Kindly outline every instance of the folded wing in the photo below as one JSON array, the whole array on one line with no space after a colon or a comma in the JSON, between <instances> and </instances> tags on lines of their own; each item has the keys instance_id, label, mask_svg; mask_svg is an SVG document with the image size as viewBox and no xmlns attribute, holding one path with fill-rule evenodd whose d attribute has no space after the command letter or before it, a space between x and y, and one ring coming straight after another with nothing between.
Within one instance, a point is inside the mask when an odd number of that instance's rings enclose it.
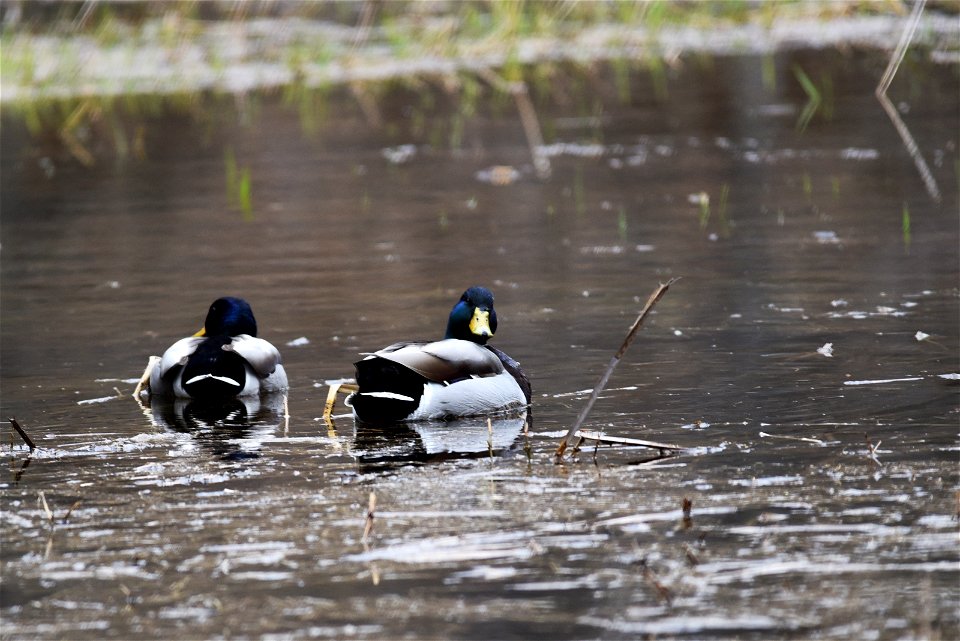
<instances>
[{"instance_id":1,"label":"folded wing","mask_svg":"<svg viewBox=\"0 0 960 641\"><path fill-rule=\"evenodd\" d=\"M250 364L259 377L265 378L274 372L281 362L281 356L276 347L266 340L243 334L233 337L231 342L224 346L223 349L235 352Z\"/></svg>"},{"instance_id":2,"label":"folded wing","mask_svg":"<svg viewBox=\"0 0 960 641\"><path fill-rule=\"evenodd\" d=\"M430 343L399 343L380 350L366 358L380 358L397 363L414 371L430 381L441 383L450 383L472 377L482 377L498 375L504 371L503 366L497 356L485 348L470 341L454 339L446 339Z\"/></svg>"}]
</instances>

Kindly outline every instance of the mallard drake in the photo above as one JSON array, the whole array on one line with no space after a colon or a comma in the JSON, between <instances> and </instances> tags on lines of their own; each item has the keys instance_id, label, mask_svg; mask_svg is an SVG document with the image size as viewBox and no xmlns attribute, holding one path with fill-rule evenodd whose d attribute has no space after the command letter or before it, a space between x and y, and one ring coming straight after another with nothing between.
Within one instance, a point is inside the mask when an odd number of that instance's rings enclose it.
<instances>
[{"instance_id":1,"label":"mallard drake","mask_svg":"<svg viewBox=\"0 0 960 641\"><path fill-rule=\"evenodd\" d=\"M168 348L150 371L149 386L151 394L200 399L220 399L286 390L288 382L279 351L270 342L256 337L257 324L250 306L244 299L230 297L218 298L211 304L202 329L193 336L181 339Z\"/></svg>"},{"instance_id":2,"label":"mallard drake","mask_svg":"<svg viewBox=\"0 0 960 641\"><path fill-rule=\"evenodd\" d=\"M444 340L432 342L399 342L366 356L355 364L358 390L346 399L358 419L369 422L389 422L452 418L497 413L529 405L531 395L530 383L517 362L501 351L486 344L498 329L493 294L483 287L472 287L465 291L450 313Z\"/></svg>"}]
</instances>

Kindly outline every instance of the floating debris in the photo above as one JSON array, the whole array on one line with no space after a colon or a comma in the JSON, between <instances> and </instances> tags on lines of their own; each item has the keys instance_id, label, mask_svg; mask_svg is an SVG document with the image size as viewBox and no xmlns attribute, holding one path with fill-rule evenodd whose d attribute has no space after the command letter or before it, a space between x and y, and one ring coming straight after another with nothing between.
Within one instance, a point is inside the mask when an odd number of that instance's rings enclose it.
<instances>
[{"instance_id":1,"label":"floating debris","mask_svg":"<svg viewBox=\"0 0 960 641\"><path fill-rule=\"evenodd\" d=\"M827 315L828 318L851 318L857 320L862 320L868 318L871 314L867 312L859 311L851 311L842 313L836 312L832 312Z\"/></svg>"},{"instance_id":2,"label":"floating debris","mask_svg":"<svg viewBox=\"0 0 960 641\"><path fill-rule=\"evenodd\" d=\"M775 104L758 105L753 112L760 116L771 117L777 117L792 116L796 114L797 110L796 106L792 104L780 103Z\"/></svg>"},{"instance_id":3,"label":"floating debris","mask_svg":"<svg viewBox=\"0 0 960 641\"><path fill-rule=\"evenodd\" d=\"M825 445L825 442L819 439L808 437L799 437L784 435L775 435L761 431L758 435L762 438L772 438L786 440L790 440L811 443L819 445Z\"/></svg>"},{"instance_id":4,"label":"floating debris","mask_svg":"<svg viewBox=\"0 0 960 641\"><path fill-rule=\"evenodd\" d=\"M540 153L548 157L555 157L563 155L578 157L596 158L602 156L605 152L605 146L598 144L589 144L567 143L559 142L549 145L544 145L539 148Z\"/></svg>"},{"instance_id":5,"label":"floating debris","mask_svg":"<svg viewBox=\"0 0 960 641\"><path fill-rule=\"evenodd\" d=\"M115 395L111 395L113 396L108 396L81 400L76 402L79 405L83 405L103 403L119 398Z\"/></svg>"},{"instance_id":6,"label":"floating debris","mask_svg":"<svg viewBox=\"0 0 960 641\"><path fill-rule=\"evenodd\" d=\"M780 307L773 303L769 303L766 307L772 310L787 313L802 313L806 310L802 307Z\"/></svg>"},{"instance_id":7,"label":"floating debris","mask_svg":"<svg viewBox=\"0 0 960 641\"><path fill-rule=\"evenodd\" d=\"M899 382L912 382L922 380L922 377L906 377L902 378L885 379L865 380L844 381L844 386L855 386L868 385L883 384Z\"/></svg>"},{"instance_id":8,"label":"floating debris","mask_svg":"<svg viewBox=\"0 0 960 641\"><path fill-rule=\"evenodd\" d=\"M867 148L846 148L840 151L840 158L846 160L855 160L859 161L866 160L875 160L879 158L879 150Z\"/></svg>"},{"instance_id":9,"label":"floating debris","mask_svg":"<svg viewBox=\"0 0 960 641\"><path fill-rule=\"evenodd\" d=\"M415 145L411 144L406 144L395 147L389 148L384 148L381 153L391 164L402 164L411 160L417 154L417 149Z\"/></svg>"},{"instance_id":10,"label":"floating debris","mask_svg":"<svg viewBox=\"0 0 960 641\"><path fill-rule=\"evenodd\" d=\"M675 452L684 449L677 445L631 438L611 436L599 432L579 430L573 436L579 440L577 447L584 440L589 440L601 443L621 445L630 445Z\"/></svg>"},{"instance_id":11,"label":"floating debris","mask_svg":"<svg viewBox=\"0 0 960 641\"><path fill-rule=\"evenodd\" d=\"M922 331L917 331L914 337L918 342L926 340L930 337L930 335Z\"/></svg>"},{"instance_id":12,"label":"floating debris","mask_svg":"<svg viewBox=\"0 0 960 641\"><path fill-rule=\"evenodd\" d=\"M623 253L625 249L622 245L614 245L612 246L602 246L580 247L580 253L584 255L618 255Z\"/></svg>"},{"instance_id":13,"label":"floating debris","mask_svg":"<svg viewBox=\"0 0 960 641\"><path fill-rule=\"evenodd\" d=\"M503 186L511 184L519 180L521 174L518 170L511 166L497 165L476 172L475 177L478 181L498 186Z\"/></svg>"},{"instance_id":14,"label":"floating debris","mask_svg":"<svg viewBox=\"0 0 960 641\"><path fill-rule=\"evenodd\" d=\"M835 231L823 230L825 231L816 231L812 233L817 242L821 244L839 244L840 240Z\"/></svg>"},{"instance_id":15,"label":"floating debris","mask_svg":"<svg viewBox=\"0 0 960 641\"><path fill-rule=\"evenodd\" d=\"M815 351L825 357L832 358L833 356L833 343L826 343Z\"/></svg>"},{"instance_id":16,"label":"floating debris","mask_svg":"<svg viewBox=\"0 0 960 641\"><path fill-rule=\"evenodd\" d=\"M600 245L598 246L585 246L580 248L580 253L584 255L619 255L628 251L628 248L622 245L612 245L606 246ZM651 252L655 250L655 246L647 244L638 244L634 246L634 251L641 253Z\"/></svg>"},{"instance_id":17,"label":"floating debris","mask_svg":"<svg viewBox=\"0 0 960 641\"><path fill-rule=\"evenodd\" d=\"M857 320L862 320L871 317L878 317L887 316L900 318L905 317L910 313L899 309L887 306L876 306L875 311L852 310L848 311L836 311L827 313L827 318L851 318Z\"/></svg>"},{"instance_id":18,"label":"floating debris","mask_svg":"<svg viewBox=\"0 0 960 641\"><path fill-rule=\"evenodd\" d=\"M297 347L306 345L310 343L310 340L306 337L303 336L292 340L286 343L287 346L293 347Z\"/></svg>"},{"instance_id":19,"label":"floating debris","mask_svg":"<svg viewBox=\"0 0 960 641\"><path fill-rule=\"evenodd\" d=\"M788 486L803 485L807 479L801 475L774 475L764 477L734 478L727 481L729 485L737 487L747 487L751 488Z\"/></svg>"}]
</instances>

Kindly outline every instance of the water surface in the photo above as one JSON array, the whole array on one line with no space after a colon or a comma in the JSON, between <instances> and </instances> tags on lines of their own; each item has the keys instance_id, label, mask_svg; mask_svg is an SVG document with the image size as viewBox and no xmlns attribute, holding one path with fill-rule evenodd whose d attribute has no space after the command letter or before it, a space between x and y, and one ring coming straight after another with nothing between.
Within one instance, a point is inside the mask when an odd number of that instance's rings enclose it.
<instances>
[{"instance_id":1,"label":"water surface","mask_svg":"<svg viewBox=\"0 0 960 641\"><path fill-rule=\"evenodd\" d=\"M686 59L662 78L634 69L618 87L616 70L553 76L536 102L553 170L547 181L535 178L522 128L510 100L483 95L472 115L437 85L382 87L374 121L347 92L332 90L300 109L279 95L250 96L242 114L222 99L207 111L115 116L128 132L142 125L144 158L115 154L107 129L91 132L92 168L6 117L2 159L2 416L16 416L40 447L31 454L14 436L2 485L3 639L251 638L464 639L803 638L856 639L951 638L958 634L958 386L957 69L913 60L891 90L941 186L943 203L930 201L904 147L871 93L886 60L858 53L798 52L774 59L776 84L766 84L760 58ZM523 363L535 386L530 421L500 420L489 444L485 421L379 430L356 427L341 405L331 428L320 419L329 380L350 376L359 354L402 338L437 338L457 297L472 283L494 289L500 321L496 344ZM181 403L142 408L128 395L148 356L198 328L209 302L228 293L251 301L263 336L280 347L292 385L288 398L214 413ZM553 451L651 290L675 275L682 278L658 305L586 423L609 434L678 443L686 453L657 461L644 449L592 447L556 465ZM806 99L794 76L794 64L833 89L829 105L801 132L796 123ZM251 176L251 207L229 192L230 158ZM370 492L377 497L372 533L362 540ZM506 186L487 181L491 166L513 171Z\"/></svg>"}]
</instances>

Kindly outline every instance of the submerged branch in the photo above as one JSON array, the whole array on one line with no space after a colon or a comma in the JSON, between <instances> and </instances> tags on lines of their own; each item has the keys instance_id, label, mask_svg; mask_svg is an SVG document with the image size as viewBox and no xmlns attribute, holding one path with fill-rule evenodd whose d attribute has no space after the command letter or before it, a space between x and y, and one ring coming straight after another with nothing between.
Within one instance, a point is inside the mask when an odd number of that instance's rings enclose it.
<instances>
[{"instance_id":1,"label":"submerged branch","mask_svg":"<svg viewBox=\"0 0 960 641\"><path fill-rule=\"evenodd\" d=\"M635 321L629 330L620 347L613 357L594 388L590 397L576 420L561 441L555 453L558 458L562 457L566 449L582 425L600 394L605 387L613 371L625 353L648 314L669 288L679 278L672 278L667 282L662 284L652 293Z\"/></svg>"}]
</instances>

